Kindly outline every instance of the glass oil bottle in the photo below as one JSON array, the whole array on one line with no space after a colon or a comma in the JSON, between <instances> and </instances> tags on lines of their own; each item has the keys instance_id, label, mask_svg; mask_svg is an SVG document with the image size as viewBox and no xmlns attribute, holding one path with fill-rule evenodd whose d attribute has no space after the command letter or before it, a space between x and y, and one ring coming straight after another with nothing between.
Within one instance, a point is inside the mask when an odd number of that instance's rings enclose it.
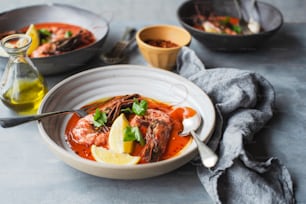
<instances>
[{"instance_id":1,"label":"glass oil bottle","mask_svg":"<svg viewBox=\"0 0 306 204\"><path fill-rule=\"evenodd\" d=\"M1 45L6 52L9 56L9 58L1 79L0 84L0 97L3 103L8 107L13 110L20 115L24 115L35 114L37 111L43 98L47 91L47 87L44 80L43 76L39 72L30 59L26 54L28 49L31 44L31 38L24 34L14 34L6 37L1 40Z\"/></svg>"}]
</instances>

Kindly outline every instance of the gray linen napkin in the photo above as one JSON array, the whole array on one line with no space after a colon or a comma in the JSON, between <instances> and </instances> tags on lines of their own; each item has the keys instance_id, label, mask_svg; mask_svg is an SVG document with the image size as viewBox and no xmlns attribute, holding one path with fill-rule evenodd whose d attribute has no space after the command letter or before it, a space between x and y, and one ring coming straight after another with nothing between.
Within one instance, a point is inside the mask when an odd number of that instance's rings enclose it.
<instances>
[{"instance_id":1,"label":"gray linen napkin","mask_svg":"<svg viewBox=\"0 0 306 204\"><path fill-rule=\"evenodd\" d=\"M257 73L248 71L229 68L218 68L206 70L203 64L192 50L184 46L177 59L177 72L184 77L192 81L208 94L215 105L218 120L215 133L208 144L213 149L217 149L219 160L216 166L212 169L208 169L200 165L197 168L199 178L208 193L216 203L251 204L274 204L278 203L287 204L295 203L292 181L289 173L286 167L276 158L271 158L264 162L255 161L251 157L244 149L244 145L254 139L254 134L260 130L271 118L273 114L274 98L274 89L266 79Z\"/></svg>"}]
</instances>

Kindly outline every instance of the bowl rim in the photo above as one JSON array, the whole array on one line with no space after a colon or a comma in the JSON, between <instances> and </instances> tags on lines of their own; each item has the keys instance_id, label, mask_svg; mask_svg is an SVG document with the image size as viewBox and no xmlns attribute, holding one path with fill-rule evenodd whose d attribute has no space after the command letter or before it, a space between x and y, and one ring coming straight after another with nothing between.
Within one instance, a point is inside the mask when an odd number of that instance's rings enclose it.
<instances>
[{"instance_id":1,"label":"bowl rim","mask_svg":"<svg viewBox=\"0 0 306 204\"><path fill-rule=\"evenodd\" d=\"M140 165L133 165L129 166L101 163L83 158L80 157L75 154L73 154L64 148L55 143L48 135L45 131L43 126L41 122L37 121L37 125L41 136L44 141L54 153L59 154L72 161L91 166L92 167L102 167L110 170L114 169L118 170L118 168L124 170L136 170L149 169L153 167L159 167L165 164L174 162L188 156L190 154L195 154L197 150L196 146L190 150L189 154L184 153L178 156L172 157L168 159L156 162ZM81 75L102 70L119 69L132 67L136 69L140 69L143 70L148 69L152 69L156 71L154 72L159 72L177 79L181 79L185 80L189 85L192 84L193 88L200 90L208 97L210 105L213 109L212 122L213 126L208 133L208 136L203 139L207 142L209 141L214 131L216 120L216 115L215 111L214 106L208 95L201 89L193 83L185 78L177 74L161 69L152 67L148 67L143 65L132 65L116 65L104 66L98 67L80 72L69 77L56 84L55 86L51 88L44 98L42 104L51 97L53 93L57 91L60 87L73 80L80 77ZM41 113L43 108L43 104L39 108L38 113ZM69 162L63 161L67 164Z\"/></svg>"},{"instance_id":2,"label":"bowl rim","mask_svg":"<svg viewBox=\"0 0 306 204\"><path fill-rule=\"evenodd\" d=\"M253 33L249 34L239 35L221 34L211 33L199 30L190 25L183 20L180 14L180 12L183 8L186 5L192 2L192 0L188 0L181 4L177 10L176 15L177 13L177 17L182 25L187 28L191 30L196 33L200 34L204 34L208 36L217 36L231 38L247 38L260 35L267 35L272 32L274 32L280 29L284 23L284 20L283 15L279 9L271 4L265 2L257 1L258 4L261 4L273 9L274 10L277 12L280 18L280 22L279 25L274 28L270 30L265 30L261 32L257 33Z\"/></svg>"},{"instance_id":3,"label":"bowl rim","mask_svg":"<svg viewBox=\"0 0 306 204\"><path fill-rule=\"evenodd\" d=\"M165 51L178 50L182 47L184 46L188 46L191 42L192 38L191 34L184 28L182 27L170 24L154 24L156 25L152 25L146 26L137 31L136 35L136 39L138 43L145 47L149 48L153 50L160 51ZM166 48L159 47L150 45L146 43L142 40L140 36L142 33L143 32L149 29L157 28L161 28L159 27L175 29L181 31L182 31L182 33L186 34L187 39L188 38L184 44L185 45L180 45L176 47Z\"/></svg>"}]
</instances>

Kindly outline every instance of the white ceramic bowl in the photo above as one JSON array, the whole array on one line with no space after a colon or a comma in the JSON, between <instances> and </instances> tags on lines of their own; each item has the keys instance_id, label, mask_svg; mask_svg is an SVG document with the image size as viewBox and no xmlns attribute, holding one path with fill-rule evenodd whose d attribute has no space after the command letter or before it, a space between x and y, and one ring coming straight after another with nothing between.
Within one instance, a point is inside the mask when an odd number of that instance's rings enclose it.
<instances>
[{"instance_id":1,"label":"white ceramic bowl","mask_svg":"<svg viewBox=\"0 0 306 204\"><path fill-rule=\"evenodd\" d=\"M51 89L45 97L40 107L39 112L45 112L75 108L79 108L96 100L117 95L137 93L175 105L182 106L189 106L195 109L202 117L204 122L198 130L202 140L207 141L212 133L214 128L215 120L215 111L212 103L208 96L199 88L191 82L184 78L171 72L151 67L131 65L117 65L97 68L85 71L72 76L64 80ZM171 171L187 163L196 155L197 151L196 145L194 141L177 156L166 160L153 163L130 166L123 166L100 163L84 159L75 154L68 146L65 141L64 131L71 114L48 118L38 123L38 127L43 139L47 144L51 151L66 163L71 166L79 170L89 174L101 177L116 179L138 179L151 177L163 174Z\"/></svg>"}]
</instances>

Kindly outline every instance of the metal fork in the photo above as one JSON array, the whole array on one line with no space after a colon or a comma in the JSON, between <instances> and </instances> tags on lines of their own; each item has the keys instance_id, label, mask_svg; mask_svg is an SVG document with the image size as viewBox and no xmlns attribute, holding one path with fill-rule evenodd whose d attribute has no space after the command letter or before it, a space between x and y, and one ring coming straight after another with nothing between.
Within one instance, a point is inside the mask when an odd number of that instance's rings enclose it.
<instances>
[{"instance_id":1,"label":"metal fork","mask_svg":"<svg viewBox=\"0 0 306 204\"><path fill-rule=\"evenodd\" d=\"M93 110L98 107L101 103L97 103L75 110L65 110L50 112L39 114L27 116L13 117L4 118L0 118L0 124L3 128L7 128L16 126L22 124L32 121L39 120L48 117L66 113L76 113L81 119L81 117L85 117L87 115Z\"/></svg>"},{"instance_id":2,"label":"metal fork","mask_svg":"<svg viewBox=\"0 0 306 204\"><path fill-rule=\"evenodd\" d=\"M110 51L106 53L101 55L100 57L103 62L107 64L117 64L121 62L125 59L126 56L125 56L127 48L132 44L135 40L136 29L132 28L127 28L121 40L115 44L115 45Z\"/></svg>"}]
</instances>

